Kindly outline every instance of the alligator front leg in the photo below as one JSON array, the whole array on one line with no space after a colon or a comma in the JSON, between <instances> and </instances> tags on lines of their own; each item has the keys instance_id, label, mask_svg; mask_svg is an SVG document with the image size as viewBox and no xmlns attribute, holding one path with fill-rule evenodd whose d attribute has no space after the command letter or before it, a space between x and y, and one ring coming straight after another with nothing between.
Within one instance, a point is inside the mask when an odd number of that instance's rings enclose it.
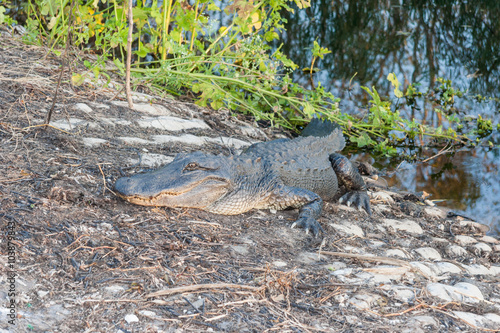
<instances>
[{"instance_id":1,"label":"alligator front leg","mask_svg":"<svg viewBox=\"0 0 500 333\"><path fill-rule=\"evenodd\" d=\"M340 184L345 186L348 192L340 198L339 202L341 203L345 201L348 206L352 204L356 206L358 209L363 208L371 216L370 201L367 192L367 187L361 176L357 170L345 156L336 153L329 155L329 159L336 174Z\"/></svg>"},{"instance_id":2,"label":"alligator front leg","mask_svg":"<svg viewBox=\"0 0 500 333\"><path fill-rule=\"evenodd\" d=\"M314 236L318 235L320 231L325 232L317 220L317 219L321 214L323 202L320 196L313 192L302 188L290 186L280 186L277 190L273 191L271 195L267 199L266 208L281 210L288 208L300 208L298 219L292 224L291 228L298 227L305 229L307 234L310 230Z\"/></svg>"}]
</instances>

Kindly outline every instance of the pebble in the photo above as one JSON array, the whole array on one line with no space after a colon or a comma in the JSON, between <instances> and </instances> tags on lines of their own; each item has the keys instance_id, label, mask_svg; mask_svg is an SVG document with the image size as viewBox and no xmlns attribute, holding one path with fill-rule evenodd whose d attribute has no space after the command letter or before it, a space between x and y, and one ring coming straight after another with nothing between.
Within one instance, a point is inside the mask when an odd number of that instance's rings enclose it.
<instances>
[{"instance_id":1,"label":"pebble","mask_svg":"<svg viewBox=\"0 0 500 333\"><path fill-rule=\"evenodd\" d=\"M92 113L93 111L93 109L86 104L84 103L77 103L72 107L77 111L81 111L87 113Z\"/></svg>"},{"instance_id":2,"label":"pebble","mask_svg":"<svg viewBox=\"0 0 500 333\"><path fill-rule=\"evenodd\" d=\"M124 287L120 285L112 285L104 288L104 293L109 295L114 296L118 295L122 293L126 290L125 287Z\"/></svg>"},{"instance_id":3,"label":"pebble","mask_svg":"<svg viewBox=\"0 0 500 333\"><path fill-rule=\"evenodd\" d=\"M438 261L442 260L441 254L436 250L434 248L428 247L423 247L415 250L415 252L416 252L425 259L436 261Z\"/></svg>"},{"instance_id":4,"label":"pebble","mask_svg":"<svg viewBox=\"0 0 500 333\"><path fill-rule=\"evenodd\" d=\"M114 118L105 118L101 117L103 118L99 118L99 121L104 124L107 125L115 126L116 125L128 126L132 124L132 122L124 119Z\"/></svg>"},{"instance_id":5,"label":"pebble","mask_svg":"<svg viewBox=\"0 0 500 333\"><path fill-rule=\"evenodd\" d=\"M497 239L493 237L485 235L486 236L484 236L478 239L483 242L492 244L496 244L500 243L500 241Z\"/></svg>"},{"instance_id":6,"label":"pebble","mask_svg":"<svg viewBox=\"0 0 500 333\"><path fill-rule=\"evenodd\" d=\"M492 247L491 247L485 243L481 242L475 243L472 247L481 253L488 253L493 251Z\"/></svg>"},{"instance_id":7,"label":"pebble","mask_svg":"<svg viewBox=\"0 0 500 333\"><path fill-rule=\"evenodd\" d=\"M139 318L134 314L127 314L124 318L127 323L139 322Z\"/></svg>"},{"instance_id":8,"label":"pebble","mask_svg":"<svg viewBox=\"0 0 500 333\"><path fill-rule=\"evenodd\" d=\"M411 220L407 219L401 221L392 219L382 219L382 224L387 227L391 227L396 230L399 231L405 231L412 234L421 234L423 233L423 229L421 228L419 224Z\"/></svg>"},{"instance_id":9,"label":"pebble","mask_svg":"<svg viewBox=\"0 0 500 333\"><path fill-rule=\"evenodd\" d=\"M99 138L82 138L82 141L85 146L91 148L97 147L108 142L107 140Z\"/></svg>"},{"instance_id":10,"label":"pebble","mask_svg":"<svg viewBox=\"0 0 500 333\"><path fill-rule=\"evenodd\" d=\"M461 246L465 246L477 243L477 240L474 238L469 236L461 235L456 235L454 238L455 243L456 243Z\"/></svg>"},{"instance_id":11,"label":"pebble","mask_svg":"<svg viewBox=\"0 0 500 333\"><path fill-rule=\"evenodd\" d=\"M447 285L440 283L429 283L426 288L427 292L431 295L440 299L443 301L450 302L454 301L462 303L467 303L471 304L478 303L484 299L482 294L478 287L472 284L465 282L460 282L452 286Z\"/></svg>"},{"instance_id":12,"label":"pebble","mask_svg":"<svg viewBox=\"0 0 500 333\"><path fill-rule=\"evenodd\" d=\"M456 265L448 262L435 262L437 263L433 263L434 269L434 270L438 275L442 275L450 273L454 274L458 274L462 273L462 269Z\"/></svg>"},{"instance_id":13,"label":"pebble","mask_svg":"<svg viewBox=\"0 0 500 333\"><path fill-rule=\"evenodd\" d=\"M179 131L189 129L209 129L209 126L203 121L199 119L184 119L175 117L165 116L161 116L157 117L153 117L145 118L137 120L138 125L143 128L154 128L161 129L169 131Z\"/></svg>"},{"instance_id":14,"label":"pebble","mask_svg":"<svg viewBox=\"0 0 500 333\"><path fill-rule=\"evenodd\" d=\"M50 125L59 129L66 131L70 131L78 127L90 126L91 127L96 127L97 125L96 123L92 123L83 119L75 118L69 118L69 122L67 119L61 119L53 121L50 122Z\"/></svg>"},{"instance_id":15,"label":"pebble","mask_svg":"<svg viewBox=\"0 0 500 333\"><path fill-rule=\"evenodd\" d=\"M147 153L143 154L141 154L140 162L140 166L152 168L157 168L173 161L174 157L161 154ZM129 162L133 165L139 163L139 159L130 159Z\"/></svg>"},{"instance_id":16,"label":"pebble","mask_svg":"<svg viewBox=\"0 0 500 333\"><path fill-rule=\"evenodd\" d=\"M330 271L335 271L346 268L348 266L343 262L335 262L322 266L326 269Z\"/></svg>"},{"instance_id":17,"label":"pebble","mask_svg":"<svg viewBox=\"0 0 500 333\"><path fill-rule=\"evenodd\" d=\"M120 142L127 145L137 145L154 144L155 142L140 138L134 137L117 137L116 139Z\"/></svg>"},{"instance_id":18,"label":"pebble","mask_svg":"<svg viewBox=\"0 0 500 333\"><path fill-rule=\"evenodd\" d=\"M500 272L500 267L492 266L489 268L479 264L474 264L470 265L462 264L463 268L465 268L468 274L475 275L495 275Z\"/></svg>"},{"instance_id":19,"label":"pebble","mask_svg":"<svg viewBox=\"0 0 500 333\"><path fill-rule=\"evenodd\" d=\"M371 305L381 298L381 296L374 294L355 294L354 296L349 299L349 303L355 307L362 310L363 309L370 309Z\"/></svg>"},{"instance_id":20,"label":"pebble","mask_svg":"<svg viewBox=\"0 0 500 333\"><path fill-rule=\"evenodd\" d=\"M421 324L423 326L429 326L438 327L439 324L437 320L431 316L421 315L423 316L416 316L410 319L410 321L417 322Z\"/></svg>"},{"instance_id":21,"label":"pebble","mask_svg":"<svg viewBox=\"0 0 500 333\"><path fill-rule=\"evenodd\" d=\"M347 221L343 221L339 224L331 223L330 226L331 226L338 231L337 232L341 233L345 235L350 236L364 237L365 235L364 231L358 226Z\"/></svg>"},{"instance_id":22,"label":"pebble","mask_svg":"<svg viewBox=\"0 0 500 333\"><path fill-rule=\"evenodd\" d=\"M156 317L156 313L152 311L146 310L140 310L139 312L140 314L145 316L148 317Z\"/></svg>"},{"instance_id":23,"label":"pebble","mask_svg":"<svg viewBox=\"0 0 500 333\"><path fill-rule=\"evenodd\" d=\"M297 261L298 261L305 264L311 264L316 263L322 259L325 259L324 256L319 256L318 253L312 252L300 252L297 257Z\"/></svg>"},{"instance_id":24,"label":"pebble","mask_svg":"<svg viewBox=\"0 0 500 333\"><path fill-rule=\"evenodd\" d=\"M415 297L415 292L414 290L399 286L391 286L391 292L393 293L393 297L397 300L398 300L404 303L409 303L414 301Z\"/></svg>"},{"instance_id":25,"label":"pebble","mask_svg":"<svg viewBox=\"0 0 500 333\"><path fill-rule=\"evenodd\" d=\"M490 313L484 315L480 315L468 312L457 311L453 311L453 315L454 314L465 322L477 327L485 329L490 329L497 330L500 326L500 317L498 314Z\"/></svg>"},{"instance_id":26,"label":"pebble","mask_svg":"<svg viewBox=\"0 0 500 333\"><path fill-rule=\"evenodd\" d=\"M443 219L447 217L447 210L437 207L425 207L424 210L426 214L432 217L436 218Z\"/></svg>"},{"instance_id":27,"label":"pebble","mask_svg":"<svg viewBox=\"0 0 500 333\"><path fill-rule=\"evenodd\" d=\"M243 255L247 255L249 252L249 247L246 245L229 245L229 246L232 250L238 254Z\"/></svg>"},{"instance_id":28,"label":"pebble","mask_svg":"<svg viewBox=\"0 0 500 333\"><path fill-rule=\"evenodd\" d=\"M385 256L389 257L393 257L406 259L408 258L407 254L403 251L398 249L390 249L385 252Z\"/></svg>"},{"instance_id":29,"label":"pebble","mask_svg":"<svg viewBox=\"0 0 500 333\"><path fill-rule=\"evenodd\" d=\"M155 104L138 103L134 103L133 110L152 115L164 116L168 116L172 114L168 109L161 105ZM124 101L113 101L112 104L122 107L124 107L128 108L128 102Z\"/></svg>"},{"instance_id":30,"label":"pebble","mask_svg":"<svg viewBox=\"0 0 500 333\"><path fill-rule=\"evenodd\" d=\"M469 253L463 247L456 245L451 245L447 247L445 251L451 257L462 257L467 255Z\"/></svg>"},{"instance_id":31,"label":"pebble","mask_svg":"<svg viewBox=\"0 0 500 333\"><path fill-rule=\"evenodd\" d=\"M239 149L250 145L250 143L240 140L232 138L226 137L222 137L214 138L203 136L197 136L190 134L185 134L180 136L166 135L154 135L150 138L156 143L159 144L174 143L178 143L196 145L200 146L209 143L215 143L220 145L229 146Z\"/></svg>"},{"instance_id":32,"label":"pebble","mask_svg":"<svg viewBox=\"0 0 500 333\"><path fill-rule=\"evenodd\" d=\"M273 261L272 264L274 267L286 267L287 265L287 263L283 261L277 260L275 261Z\"/></svg>"}]
</instances>

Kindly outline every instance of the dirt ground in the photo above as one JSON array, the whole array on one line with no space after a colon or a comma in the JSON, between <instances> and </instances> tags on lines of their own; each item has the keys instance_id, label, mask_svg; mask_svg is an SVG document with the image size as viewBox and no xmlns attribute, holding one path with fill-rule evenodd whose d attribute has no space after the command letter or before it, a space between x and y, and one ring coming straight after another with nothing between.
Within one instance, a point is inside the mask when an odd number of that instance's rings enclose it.
<instances>
[{"instance_id":1,"label":"dirt ground","mask_svg":"<svg viewBox=\"0 0 500 333\"><path fill-rule=\"evenodd\" d=\"M170 209L136 206L119 199L109 190L119 176L149 169L133 161L146 152L169 156L201 148L180 143L147 146L119 141L117 137L147 138L165 131L152 128L145 130L134 123L145 114L114 103L125 99L111 88L100 88L88 83L75 87L70 84L70 72L86 72L81 60L91 55L71 56L71 69L64 73L52 121L74 118L84 119L89 125L69 130L40 127L52 103L59 74L60 61L41 47L26 45L3 34L0 40L0 217L2 223L1 266L4 273L0 285L0 298L8 307L9 271L15 271L15 325L8 323L8 311L2 312L0 330L21 332L172 332L176 331L281 332L347 332L364 331L377 332L426 331L475 331L479 327L456 317L452 310L480 313L499 312L496 304L480 303L475 305L438 301L423 292L428 281L426 275L412 271L412 277L398 281L417 291L411 303L397 301L379 284L349 283L333 274L332 262L349 268L367 271L385 263L398 269L404 266L401 259L385 260L385 248L394 247L410 253L418 247L445 247L435 239L449 239L457 233L481 238L485 231L478 226L461 229L458 217L445 218L420 212L414 198L401 196L395 203L383 204L373 198L374 214L370 219L365 213L334 203L327 203L320 221L326 233L316 238L288 225L298 216L296 211L277 212L255 211L235 216L222 216L191 209ZM278 137L277 129L263 129L250 137L231 124L254 124L243 117L235 121L227 112L203 110L188 102L155 96L149 102L164 106L171 114L181 118L200 118L211 128L190 130L192 135L236 138L246 142ZM489 267L499 262L499 252L484 254L470 250L460 258L444 257L454 263L479 264ZM481 291L500 299L499 276L479 277L457 274L449 276L448 282L474 279L481 282ZM379 226L382 219L413 220L424 230L418 236ZM355 296L367 292L380 296L363 310L347 301ZM346 221L363 229L363 236L342 233L332 226ZM227 154L232 149L212 142L203 146L202 150ZM126 120L128 125L91 125L103 118ZM15 263L11 267L8 230L15 230L14 247ZM81 140L86 137L101 138L107 142L96 146L88 146ZM433 316L437 324L423 324L414 320L414 316ZM74 107L78 102L91 106L94 112L86 113ZM362 256L368 252L381 260L368 260ZM152 94L145 86L141 92Z\"/></svg>"}]
</instances>

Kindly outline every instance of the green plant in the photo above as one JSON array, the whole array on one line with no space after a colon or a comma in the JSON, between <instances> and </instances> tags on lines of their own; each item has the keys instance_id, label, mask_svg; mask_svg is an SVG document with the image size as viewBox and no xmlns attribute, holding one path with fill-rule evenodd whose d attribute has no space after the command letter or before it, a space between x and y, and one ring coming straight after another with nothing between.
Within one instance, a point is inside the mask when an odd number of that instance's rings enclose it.
<instances>
[{"instance_id":1,"label":"green plant","mask_svg":"<svg viewBox=\"0 0 500 333\"><path fill-rule=\"evenodd\" d=\"M344 128L351 141L361 147L372 147L381 154L394 155L398 152L397 147L423 142L424 137L461 144L470 143L474 135L485 135L494 127L480 117L474 132L468 130L463 118L454 108L455 99L464 97L464 93L454 88L451 81L439 78L437 87L431 92L419 92L419 84L410 84L405 90L393 72L387 78L394 88L395 103L381 97L375 88L362 87L370 97L367 115L361 119L339 112L337 99L318 82L314 89L308 90L291 81L291 74L299 67L278 49L272 49L269 42L277 39L284 30L282 12L294 10L288 5L293 2L301 9L311 5L306 0L233 0L221 11L214 0L164 0L160 7L158 1L138 0L134 10L134 64L131 71L136 83L174 94L193 93L197 104L217 109L221 107L251 115L257 120L264 120L274 126L281 126L295 130L313 117L318 116L337 122ZM92 48L99 58L93 63L86 61L87 72L73 74L72 84L81 84L91 73L95 79L102 78L109 82L109 70L124 74L124 63L128 29L126 19L127 9L123 0L110 0L105 7L97 1L76 0L74 11L76 19L68 35L70 0L29 0L26 41L47 44L55 54L60 54L59 48L69 37L74 45L82 49ZM435 110L444 123L436 128L403 117L400 112L400 102L415 108L418 99L432 96L436 105ZM312 79L316 62L331 51L314 42L309 73ZM212 16L224 10L226 20L218 29L214 29ZM113 69L105 65L109 59L117 66ZM6 20L0 6L0 19Z\"/></svg>"}]
</instances>

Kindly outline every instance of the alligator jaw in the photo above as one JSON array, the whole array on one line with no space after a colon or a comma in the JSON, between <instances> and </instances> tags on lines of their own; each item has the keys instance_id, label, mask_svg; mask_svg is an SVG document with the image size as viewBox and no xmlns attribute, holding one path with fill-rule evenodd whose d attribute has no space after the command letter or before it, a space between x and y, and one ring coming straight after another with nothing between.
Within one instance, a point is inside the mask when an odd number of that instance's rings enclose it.
<instances>
[{"instance_id":1,"label":"alligator jaw","mask_svg":"<svg viewBox=\"0 0 500 333\"><path fill-rule=\"evenodd\" d=\"M115 186L115 191L118 196L131 203L146 206L186 207L191 208L198 208L202 209L216 201L228 192L231 187L226 179L219 177L208 177L190 184L186 187L172 191L172 189L166 189L154 195L144 195L130 190L130 186L127 186L127 182L134 181L133 177L125 177L119 179Z\"/></svg>"}]
</instances>

